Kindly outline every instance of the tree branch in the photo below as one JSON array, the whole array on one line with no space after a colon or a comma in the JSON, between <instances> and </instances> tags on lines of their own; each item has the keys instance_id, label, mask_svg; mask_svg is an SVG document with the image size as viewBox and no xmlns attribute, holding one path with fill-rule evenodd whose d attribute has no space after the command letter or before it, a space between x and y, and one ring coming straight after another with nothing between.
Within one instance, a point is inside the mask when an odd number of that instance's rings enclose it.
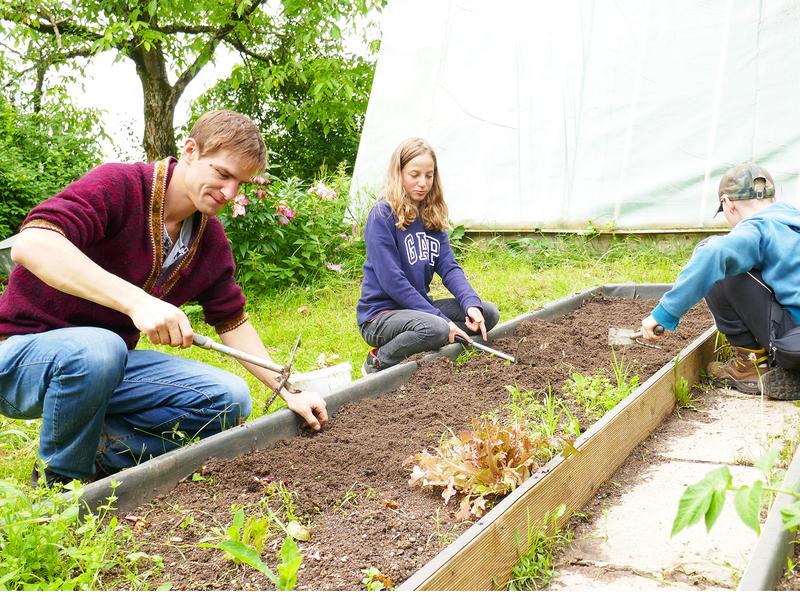
<instances>
[{"instance_id":1,"label":"tree branch","mask_svg":"<svg viewBox=\"0 0 800 600\"><path fill-rule=\"evenodd\" d=\"M225 25L217 29L214 34L200 51L194 61L180 75L173 86L173 94L179 97L187 86L203 66L208 63L217 47L223 39L227 39L227 37L238 23L246 21L266 0L259 0L248 7L241 15L231 14L231 20Z\"/></svg>"},{"instance_id":2,"label":"tree branch","mask_svg":"<svg viewBox=\"0 0 800 600\"><path fill-rule=\"evenodd\" d=\"M86 27L78 25L74 20L66 19L59 21L37 21L33 19L21 22L18 15L4 11L0 16L0 20L7 20L21 25L39 33L50 35L59 39L61 34L66 34L75 35L83 39L101 39L103 35ZM48 15L44 15L46 19Z\"/></svg>"}]
</instances>

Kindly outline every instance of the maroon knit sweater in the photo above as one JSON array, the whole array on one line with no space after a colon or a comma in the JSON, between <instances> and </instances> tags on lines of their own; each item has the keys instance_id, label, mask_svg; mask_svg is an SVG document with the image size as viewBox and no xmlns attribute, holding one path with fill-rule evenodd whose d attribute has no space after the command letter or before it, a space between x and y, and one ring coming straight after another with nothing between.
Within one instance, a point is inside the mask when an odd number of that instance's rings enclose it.
<instances>
[{"instance_id":1,"label":"maroon knit sweater","mask_svg":"<svg viewBox=\"0 0 800 600\"><path fill-rule=\"evenodd\" d=\"M149 164L106 164L98 167L67 187L64 191L34 208L25 219L21 229L32 227L54 230L62 234L102 268L143 289L152 295L176 306L195 299L202 305L206 322L215 327L219 334L241 325L248 318L244 311L245 299L234 279L234 264L230 247L221 224L215 217L201 216L190 250L172 270L165 281L157 282L163 262L163 234L164 200L167 186L177 160L173 158ZM92 326L109 329L119 334L132 350L141 335L127 315L92 302L59 291L45 284L22 266L17 266L10 275L7 288L0 298L0 336L42 332L63 327Z\"/></svg>"}]
</instances>

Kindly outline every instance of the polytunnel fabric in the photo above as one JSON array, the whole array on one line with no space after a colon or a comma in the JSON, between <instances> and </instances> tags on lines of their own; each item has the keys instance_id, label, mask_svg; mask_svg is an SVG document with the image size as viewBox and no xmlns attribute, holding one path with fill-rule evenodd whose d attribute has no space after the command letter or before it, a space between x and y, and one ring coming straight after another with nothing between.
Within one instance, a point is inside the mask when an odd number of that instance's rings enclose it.
<instances>
[{"instance_id":1,"label":"polytunnel fabric","mask_svg":"<svg viewBox=\"0 0 800 600\"><path fill-rule=\"evenodd\" d=\"M797 107L800 96L800 0L561 1L391 0L384 13L382 43L353 177L354 204L367 204L381 186L391 151L406 137L424 137L435 147L452 222L485 229L583 227L588 223L623 228L671 228L724 226L724 217L714 218L719 178L732 165L749 159L768 168L775 181L778 199L799 204L800 112Z\"/></svg>"}]
</instances>

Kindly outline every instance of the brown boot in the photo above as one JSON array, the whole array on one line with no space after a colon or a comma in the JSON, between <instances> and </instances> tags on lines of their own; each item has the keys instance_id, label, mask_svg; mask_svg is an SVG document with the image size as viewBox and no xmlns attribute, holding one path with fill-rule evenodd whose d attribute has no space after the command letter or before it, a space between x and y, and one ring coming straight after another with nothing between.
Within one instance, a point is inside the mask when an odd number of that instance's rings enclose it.
<instances>
[{"instance_id":1,"label":"brown boot","mask_svg":"<svg viewBox=\"0 0 800 600\"><path fill-rule=\"evenodd\" d=\"M760 376L763 377L768 371L766 352L764 348L753 349L733 346L734 357L724 363L717 361L709 363L707 370L708 374L716 384L727 384L746 394L756 395L761 393Z\"/></svg>"}]
</instances>

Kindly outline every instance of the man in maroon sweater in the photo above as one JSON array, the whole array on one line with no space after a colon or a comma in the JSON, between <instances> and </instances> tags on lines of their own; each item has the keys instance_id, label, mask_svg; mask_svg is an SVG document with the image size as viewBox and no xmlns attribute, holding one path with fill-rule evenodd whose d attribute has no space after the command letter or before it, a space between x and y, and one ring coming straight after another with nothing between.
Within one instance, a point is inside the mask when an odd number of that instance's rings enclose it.
<instances>
[{"instance_id":1,"label":"man in maroon sweater","mask_svg":"<svg viewBox=\"0 0 800 600\"><path fill-rule=\"evenodd\" d=\"M48 483L77 479L88 480L135 464L181 445L181 439L207 436L239 423L250 415L250 392L242 379L215 367L160 352L135 350L141 331L152 343L184 348L192 346L193 327L179 306L193 300L201 304L206 322L215 327L224 344L269 360L266 349L247 317L244 297L234 278L234 265L229 244L216 214L237 195L240 185L265 169L266 151L261 134L248 118L231 111L213 111L202 116L192 129L179 159L169 158L150 164L108 164L98 167L28 213L11 253L17 265L0 300L0 413L15 418L43 418L38 455L47 468L34 470L33 481L44 474ZM328 420L324 401L317 393L291 393L283 389L280 397L316 431ZM274 375L268 370L243 362L245 367L272 390L278 385Z\"/></svg>"}]
</instances>

